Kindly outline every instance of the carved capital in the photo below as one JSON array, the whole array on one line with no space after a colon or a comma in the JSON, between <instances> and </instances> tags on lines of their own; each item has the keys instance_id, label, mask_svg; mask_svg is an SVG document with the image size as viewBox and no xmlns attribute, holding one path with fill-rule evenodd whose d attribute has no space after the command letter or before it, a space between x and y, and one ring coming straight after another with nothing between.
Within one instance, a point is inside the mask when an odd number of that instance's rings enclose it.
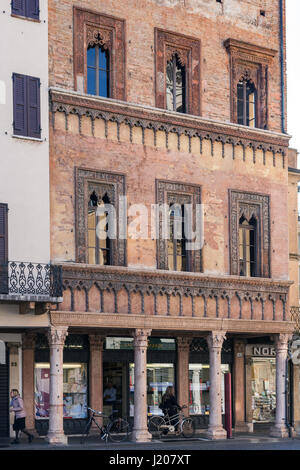
<instances>
[{"instance_id":1,"label":"carved capital","mask_svg":"<svg viewBox=\"0 0 300 470\"><path fill-rule=\"evenodd\" d=\"M97 351L103 351L104 342L106 338L100 335L89 335L89 338L90 350Z\"/></svg>"},{"instance_id":2,"label":"carved capital","mask_svg":"<svg viewBox=\"0 0 300 470\"><path fill-rule=\"evenodd\" d=\"M54 346L63 346L65 342L65 340L68 334L68 327L64 326L59 326L55 327L51 326L50 327L47 332L49 347Z\"/></svg>"},{"instance_id":3,"label":"carved capital","mask_svg":"<svg viewBox=\"0 0 300 470\"><path fill-rule=\"evenodd\" d=\"M192 339L187 337L177 337L176 342L177 340L177 348L178 352L189 352L190 349L190 345L192 341Z\"/></svg>"},{"instance_id":4,"label":"carved capital","mask_svg":"<svg viewBox=\"0 0 300 470\"><path fill-rule=\"evenodd\" d=\"M235 341L234 342L234 350L235 354L245 354L245 341L241 340L237 340Z\"/></svg>"},{"instance_id":5,"label":"carved capital","mask_svg":"<svg viewBox=\"0 0 300 470\"><path fill-rule=\"evenodd\" d=\"M222 331L212 331L210 335L207 336L207 341L209 349L209 350L214 349L221 349L224 341L226 338L226 333Z\"/></svg>"},{"instance_id":6,"label":"carved capital","mask_svg":"<svg viewBox=\"0 0 300 470\"><path fill-rule=\"evenodd\" d=\"M148 338L151 334L152 329L136 329L134 332L133 336L134 340L134 347L137 348L147 348L148 344Z\"/></svg>"},{"instance_id":7,"label":"carved capital","mask_svg":"<svg viewBox=\"0 0 300 470\"><path fill-rule=\"evenodd\" d=\"M288 349L288 342L292 339L292 335L286 334L277 334L279 335L275 335L274 341L275 339L275 345L276 351L277 353L282 352L286 352Z\"/></svg>"},{"instance_id":8,"label":"carved capital","mask_svg":"<svg viewBox=\"0 0 300 470\"><path fill-rule=\"evenodd\" d=\"M29 333L24 333L22 336L22 348L23 350L28 349L34 349L35 347L36 334L31 332Z\"/></svg>"}]
</instances>

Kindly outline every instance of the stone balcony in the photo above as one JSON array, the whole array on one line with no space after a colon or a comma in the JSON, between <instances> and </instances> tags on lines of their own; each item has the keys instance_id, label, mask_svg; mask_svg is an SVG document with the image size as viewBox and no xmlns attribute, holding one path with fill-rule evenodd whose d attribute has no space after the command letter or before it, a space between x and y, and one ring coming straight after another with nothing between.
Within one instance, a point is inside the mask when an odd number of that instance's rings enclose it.
<instances>
[{"instance_id":1,"label":"stone balcony","mask_svg":"<svg viewBox=\"0 0 300 470\"><path fill-rule=\"evenodd\" d=\"M235 276L215 276L198 273L172 272L171 271L138 269L125 267L91 265L71 263L64 263L62 267L63 289L63 301L59 306L59 311L51 312L54 321L58 324L101 326L106 327L119 327L135 325L166 329L180 328L187 329L223 328L234 331L248 331L253 328L257 331L279 332L292 330L292 324L288 307L288 292L291 281L257 278L247 278Z\"/></svg>"}]
</instances>

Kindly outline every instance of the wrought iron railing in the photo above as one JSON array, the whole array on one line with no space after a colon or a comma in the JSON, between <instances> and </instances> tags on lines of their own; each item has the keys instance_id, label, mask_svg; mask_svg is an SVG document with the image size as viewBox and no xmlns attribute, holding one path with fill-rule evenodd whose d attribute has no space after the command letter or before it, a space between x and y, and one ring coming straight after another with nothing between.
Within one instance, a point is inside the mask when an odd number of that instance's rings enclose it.
<instances>
[{"instance_id":1,"label":"wrought iron railing","mask_svg":"<svg viewBox=\"0 0 300 470\"><path fill-rule=\"evenodd\" d=\"M300 331L300 307L298 306L292 306L290 309L291 316L291 320L294 322L295 326L295 330L299 335Z\"/></svg>"},{"instance_id":2,"label":"wrought iron railing","mask_svg":"<svg viewBox=\"0 0 300 470\"><path fill-rule=\"evenodd\" d=\"M12 296L28 296L54 298L62 297L62 271L60 266L55 266L48 264L10 261L5 265L0 265L0 294L4 294Z\"/></svg>"}]
</instances>

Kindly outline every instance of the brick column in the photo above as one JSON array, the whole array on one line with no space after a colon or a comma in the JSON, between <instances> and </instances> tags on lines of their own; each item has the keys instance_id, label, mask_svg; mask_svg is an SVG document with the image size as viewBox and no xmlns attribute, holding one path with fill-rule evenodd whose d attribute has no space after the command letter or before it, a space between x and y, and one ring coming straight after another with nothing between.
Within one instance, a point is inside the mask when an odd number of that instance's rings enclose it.
<instances>
[{"instance_id":1,"label":"brick column","mask_svg":"<svg viewBox=\"0 0 300 470\"><path fill-rule=\"evenodd\" d=\"M68 437L64 434L63 423L63 350L66 337L68 333L68 327L62 327L64 326L57 327L51 326L48 331L48 340L50 351L50 398L49 421L49 431L46 439L50 444L59 445L66 445L68 442Z\"/></svg>"},{"instance_id":2,"label":"brick column","mask_svg":"<svg viewBox=\"0 0 300 470\"><path fill-rule=\"evenodd\" d=\"M246 356L245 365L245 369L246 381L245 385L246 389L246 401L245 405L246 413L246 425L248 429L248 432L253 432L254 427L253 426L253 419L252 398L252 381L251 383L252 377L252 360L251 356Z\"/></svg>"},{"instance_id":3,"label":"brick column","mask_svg":"<svg viewBox=\"0 0 300 470\"><path fill-rule=\"evenodd\" d=\"M35 428L35 400L34 377L34 359L35 339L36 337L34 333L29 332L22 335L22 396L27 416L26 417L26 427L30 432L34 432Z\"/></svg>"},{"instance_id":4,"label":"brick column","mask_svg":"<svg viewBox=\"0 0 300 470\"><path fill-rule=\"evenodd\" d=\"M289 437L289 433L286 424L286 361L288 353L288 342L291 337L287 334L279 334L275 336L276 358L276 420L274 425L271 430L270 435L274 437L280 437L282 438Z\"/></svg>"},{"instance_id":5,"label":"brick column","mask_svg":"<svg viewBox=\"0 0 300 470\"><path fill-rule=\"evenodd\" d=\"M151 329L136 329L134 333L134 356L135 360L134 375L134 424L132 436L132 440L136 442L146 442L151 441L152 437L147 428L147 373L146 369L147 361L147 354L148 338L151 333Z\"/></svg>"},{"instance_id":6,"label":"brick column","mask_svg":"<svg viewBox=\"0 0 300 470\"><path fill-rule=\"evenodd\" d=\"M234 341L234 395L234 404L235 426L234 428L236 432L248 432L249 428L245 421L245 341L238 339Z\"/></svg>"},{"instance_id":7,"label":"brick column","mask_svg":"<svg viewBox=\"0 0 300 470\"><path fill-rule=\"evenodd\" d=\"M184 411L187 416L189 413L189 354L191 339L186 337L177 337L177 378L178 376L177 385L177 401L180 406L187 405L187 407Z\"/></svg>"},{"instance_id":8,"label":"brick column","mask_svg":"<svg viewBox=\"0 0 300 470\"><path fill-rule=\"evenodd\" d=\"M103 411L103 346L105 338L99 335L95 334L96 335L89 335L90 352L89 375L89 389L90 407L98 411Z\"/></svg>"},{"instance_id":9,"label":"brick column","mask_svg":"<svg viewBox=\"0 0 300 470\"><path fill-rule=\"evenodd\" d=\"M223 439L227 439L227 434L223 427L222 423L221 400L221 351L223 342L226 337L224 331L212 331L210 335L207 337L207 341L209 349L210 373L210 388L209 392L210 400L210 404L209 425L207 435L211 440Z\"/></svg>"}]
</instances>

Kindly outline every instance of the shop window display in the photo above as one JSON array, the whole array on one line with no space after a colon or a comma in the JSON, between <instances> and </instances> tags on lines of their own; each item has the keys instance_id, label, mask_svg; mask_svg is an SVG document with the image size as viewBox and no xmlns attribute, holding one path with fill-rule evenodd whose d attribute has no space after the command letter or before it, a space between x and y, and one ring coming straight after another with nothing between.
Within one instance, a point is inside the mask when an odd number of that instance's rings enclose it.
<instances>
[{"instance_id":1,"label":"shop window display","mask_svg":"<svg viewBox=\"0 0 300 470\"><path fill-rule=\"evenodd\" d=\"M210 384L209 375L209 364L189 364L189 409L190 415L209 415L210 404L209 395ZM224 377L225 373L231 372L228 364L222 364L221 367L222 380L221 381L221 400L222 414L226 413L225 412L225 394Z\"/></svg>"},{"instance_id":2,"label":"shop window display","mask_svg":"<svg viewBox=\"0 0 300 470\"><path fill-rule=\"evenodd\" d=\"M276 408L276 359L253 358L251 370L252 375L251 379L252 389L252 398L253 422L271 422L275 420Z\"/></svg>"},{"instance_id":3,"label":"shop window display","mask_svg":"<svg viewBox=\"0 0 300 470\"><path fill-rule=\"evenodd\" d=\"M69 418L78 419L87 417L87 364L63 364L63 408L64 418ZM50 381L50 364L46 363L37 363L35 366L35 399L36 419L49 418L49 403Z\"/></svg>"},{"instance_id":4,"label":"shop window display","mask_svg":"<svg viewBox=\"0 0 300 470\"><path fill-rule=\"evenodd\" d=\"M147 395L148 415L163 415L162 411L159 407L162 400L162 396L165 392L168 386L174 386L175 379L174 370L174 364L169 363L165 364L160 363L158 364L147 364ZM130 417L134 416L134 365L133 363L129 365L130 387Z\"/></svg>"}]
</instances>

